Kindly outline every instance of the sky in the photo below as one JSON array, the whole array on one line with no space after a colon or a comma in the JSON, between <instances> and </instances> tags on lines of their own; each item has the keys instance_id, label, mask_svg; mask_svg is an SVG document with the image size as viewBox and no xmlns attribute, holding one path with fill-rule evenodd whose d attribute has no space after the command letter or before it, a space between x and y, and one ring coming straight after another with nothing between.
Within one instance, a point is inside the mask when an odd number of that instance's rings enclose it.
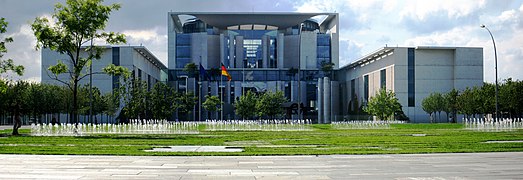
<instances>
[{"instance_id":1,"label":"sky","mask_svg":"<svg viewBox=\"0 0 523 180\"><path fill-rule=\"evenodd\" d=\"M486 30L479 26L484 23L491 31L494 36L497 48L499 80L510 78L523 80L523 0L382 0L262 0L117 0L106 0L104 4L120 3L122 6L120 10L113 12L105 30L126 34L128 45L143 45L156 55L167 66L167 15L168 11L194 12L339 12L340 62L341 67L385 46L413 47L418 46L447 46L482 47L484 55L484 81L494 83L494 50L491 38ZM22 77L8 74L1 75L8 78L40 81L41 67L41 53L35 49L36 41L29 24L37 17L42 16L51 17L54 11L54 6L57 2L64 3L64 1L52 0L0 0L0 17L4 17L9 23L6 33L0 34L0 38L12 37L15 41L7 45L8 51L2 59L12 58L17 64L25 65L26 71Z\"/></svg>"}]
</instances>

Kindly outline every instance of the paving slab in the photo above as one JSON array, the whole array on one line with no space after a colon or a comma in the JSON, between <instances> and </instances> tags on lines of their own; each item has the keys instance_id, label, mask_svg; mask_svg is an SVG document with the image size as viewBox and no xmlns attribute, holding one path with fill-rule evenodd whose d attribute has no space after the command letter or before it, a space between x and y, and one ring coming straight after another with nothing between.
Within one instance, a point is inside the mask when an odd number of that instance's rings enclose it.
<instances>
[{"instance_id":1,"label":"paving slab","mask_svg":"<svg viewBox=\"0 0 523 180\"><path fill-rule=\"evenodd\" d=\"M317 156L82 156L60 155L0 155L0 179L398 179L402 180L421 179L433 180L462 179L521 179L523 175L523 152L504 152L502 153L468 153L446 154L414 154L392 155L339 155Z\"/></svg>"}]
</instances>

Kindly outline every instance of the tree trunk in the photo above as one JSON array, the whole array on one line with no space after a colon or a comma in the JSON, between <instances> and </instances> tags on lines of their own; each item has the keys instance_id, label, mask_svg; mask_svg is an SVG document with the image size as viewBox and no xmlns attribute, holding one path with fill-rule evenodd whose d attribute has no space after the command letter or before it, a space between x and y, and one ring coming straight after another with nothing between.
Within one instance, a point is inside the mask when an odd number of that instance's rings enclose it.
<instances>
[{"instance_id":1,"label":"tree trunk","mask_svg":"<svg viewBox=\"0 0 523 180\"><path fill-rule=\"evenodd\" d=\"M15 110L13 120L14 123L13 128L12 135L19 135L18 129L21 127L21 123L20 114L18 110Z\"/></svg>"},{"instance_id":2,"label":"tree trunk","mask_svg":"<svg viewBox=\"0 0 523 180\"><path fill-rule=\"evenodd\" d=\"M77 127L79 122L78 123L78 118L77 114L78 106L77 102L78 100L77 96L78 94L78 81L76 76L73 82L73 106L71 115L72 123L76 124L75 125L75 127Z\"/></svg>"}]
</instances>

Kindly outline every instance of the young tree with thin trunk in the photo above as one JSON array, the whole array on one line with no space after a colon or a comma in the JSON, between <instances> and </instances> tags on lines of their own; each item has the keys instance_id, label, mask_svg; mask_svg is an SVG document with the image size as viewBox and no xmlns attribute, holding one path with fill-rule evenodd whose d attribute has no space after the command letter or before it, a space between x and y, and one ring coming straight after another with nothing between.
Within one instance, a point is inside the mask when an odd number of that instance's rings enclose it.
<instances>
[{"instance_id":1,"label":"young tree with thin trunk","mask_svg":"<svg viewBox=\"0 0 523 180\"><path fill-rule=\"evenodd\" d=\"M67 0L65 5L59 3L55 5L55 11L51 20L45 17L37 17L32 24L32 29L37 40L36 49L48 48L61 54L65 54L68 58L63 62L59 62L55 65L47 68L54 75L52 78L66 85L72 92L72 108L70 117L74 123L78 123L78 93L80 80L94 73L83 69L90 65L94 59L99 59L103 52L103 47L92 46L93 40L98 39L104 40L108 44L117 44L126 42L124 34L110 32L103 32L109 19L111 12L120 8L120 4L113 4L106 6L102 4L103 0ZM91 41L91 46L84 50L90 54L86 57L81 56L83 48L81 47L87 45ZM58 78L58 74L67 74L70 80L68 81Z\"/></svg>"},{"instance_id":2,"label":"young tree with thin trunk","mask_svg":"<svg viewBox=\"0 0 523 180\"><path fill-rule=\"evenodd\" d=\"M374 96L370 98L368 104L362 109L366 112L376 117L381 120L386 120L393 119L394 117L394 113L398 111L401 111L401 106L398 100L395 96L395 93L389 90L384 89L380 89L380 91Z\"/></svg>"}]
</instances>

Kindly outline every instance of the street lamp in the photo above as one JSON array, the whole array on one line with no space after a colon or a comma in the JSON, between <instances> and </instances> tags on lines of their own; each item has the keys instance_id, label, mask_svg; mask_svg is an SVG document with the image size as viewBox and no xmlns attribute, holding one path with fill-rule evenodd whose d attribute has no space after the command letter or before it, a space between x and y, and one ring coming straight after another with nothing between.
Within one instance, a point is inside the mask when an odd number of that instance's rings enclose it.
<instances>
[{"instance_id":1,"label":"street lamp","mask_svg":"<svg viewBox=\"0 0 523 180\"><path fill-rule=\"evenodd\" d=\"M483 24L479 27L486 29L489 33L491 37L493 44L495 56L495 102L496 114L494 120L494 122L497 122L499 114L498 96L498 80L497 55L496 46L494 38L490 30Z\"/></svg>"}]
</instances>

